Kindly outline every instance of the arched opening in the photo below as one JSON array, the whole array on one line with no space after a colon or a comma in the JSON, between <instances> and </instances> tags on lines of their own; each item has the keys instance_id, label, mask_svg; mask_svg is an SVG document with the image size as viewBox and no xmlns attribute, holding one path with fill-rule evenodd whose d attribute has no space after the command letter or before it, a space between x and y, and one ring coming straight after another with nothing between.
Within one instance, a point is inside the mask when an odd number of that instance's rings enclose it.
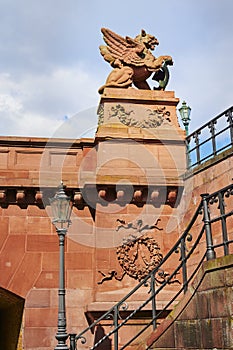
<instances>
[{"instance_id":1,"label":"arched opening","mask_svg":"<svg viewBox=\"0 0 233 350\"><path fill-rule=\"evenodd\" d=\"M22 321L24 305L25 300L9 291L8 291L0 287L0 334L5 335L0 337L0 349L11 350L16 350L18 342Z\"/></svg>"}]
</instances>

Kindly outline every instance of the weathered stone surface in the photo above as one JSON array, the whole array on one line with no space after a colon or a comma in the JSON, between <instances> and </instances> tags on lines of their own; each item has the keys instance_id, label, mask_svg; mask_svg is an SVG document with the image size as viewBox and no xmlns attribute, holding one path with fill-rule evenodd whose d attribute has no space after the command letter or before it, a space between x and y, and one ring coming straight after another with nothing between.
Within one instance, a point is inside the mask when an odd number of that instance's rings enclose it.
<instances>
[{"instance_id":1,"label":"weathered stone surface","mask_svg":"<svg viewBox=\"0 0 233 350\"><path fill-rule=\"evenodd\" d=\"M191 320L187 320L184 322L179 321L175 322L175 347L180 348L193 348L200 349L202 346L200 336L200 329L201 331L200 325L200 321L198 320L193 320L189 319Z\"/></svg>"},{"instance_id":2,"label":"weathered stone surface","mask_svg":"<svg viewBox=\"0 0 233 350\"><path fill-rule=\"evenodd\" d=\"M229 255L212 261L206 262L202 273L199 273L194 282L192 287L195 285L200 287L193 289L189 289L185 296L164 321L158 329L151 334L147 341L147 345L152 349L166 349L170 348L179 349L228 349L232 348L233 340L233 336L231 328L232 320L232 288L228 286L226 280L222 280L226 282L216 287L216 280L219 280L219 273L224 274L229 272L233 265L233 256ZM174 334L171 334L171 326L174 330Z\"/></svg>"},{"instance_id":3,"label":"weathered stone surface","mask_svg":"<svg viewBox=\"0 0 233 350\"><path fill-rule=\"evenodd\" d=\"M224 349L224 342L223 329L222 318L212 319L214 318L208 318L210 319L205 319L201 321L201 325L202 331L201 336L202 334L202 347L205 348L212 348L212 347L214 343L216 348Z\"/></svg>"}]
</instances>

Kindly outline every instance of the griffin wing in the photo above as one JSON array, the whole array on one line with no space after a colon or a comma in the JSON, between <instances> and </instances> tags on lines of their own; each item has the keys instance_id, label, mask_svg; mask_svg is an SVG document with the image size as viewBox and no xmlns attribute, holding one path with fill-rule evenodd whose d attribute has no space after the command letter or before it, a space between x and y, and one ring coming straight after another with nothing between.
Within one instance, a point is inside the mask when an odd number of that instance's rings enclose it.
<instances>
[{"instance_id":1,"label":"griffin wing","mask_svg":"<svg viewBox=\"0 0 233 350\"><path fill-rule=\"evenodd\" d=\"M143 52L145 48L144 44L137 41L129 37L124 38L117 34L106 28L102 28L101 30L103 34L103 38L107 46L100 46L100 51L105 60L109 62L112 66L116 66L116 61L124 65L132 65L141 66L145 65L144 57Z\"/></svg>"}]
</instances>

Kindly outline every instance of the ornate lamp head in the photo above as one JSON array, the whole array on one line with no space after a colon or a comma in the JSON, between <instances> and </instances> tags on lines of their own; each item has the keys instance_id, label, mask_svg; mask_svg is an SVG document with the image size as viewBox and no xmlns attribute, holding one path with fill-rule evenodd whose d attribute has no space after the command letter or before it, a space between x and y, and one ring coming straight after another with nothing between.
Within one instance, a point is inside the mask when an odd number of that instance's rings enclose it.
<instances>
[{"instance_id":1,"label":"ornate lamp head","mask_svg":"<svg viewBox=\"0 0 233 350\"><path fill-rule=\"evenodd\" d=\"M55 195L54 197L49 199L51 206L53 218L52 223L55 225L56 229L67 229L70 224L71 224L70 217L72 209L72 205L71 198L65 194L64 187L63 183L61 181L61 185L58 188L58 190Z\"/></svg>"},{"instance_id":2,"label":"ornate lamp head","mask_svg":"<svg viewBox=\"0 0 233 350\"><path fill-rule=\"evenodd\" d=\"M190 120L191 108L188 106L187 105L185 101L182 102L182 106L180 109L179 107L179 111L181 118L182 121L186 131L186 135L188 135L188 128Z\"/></svg>"}]
</instances>

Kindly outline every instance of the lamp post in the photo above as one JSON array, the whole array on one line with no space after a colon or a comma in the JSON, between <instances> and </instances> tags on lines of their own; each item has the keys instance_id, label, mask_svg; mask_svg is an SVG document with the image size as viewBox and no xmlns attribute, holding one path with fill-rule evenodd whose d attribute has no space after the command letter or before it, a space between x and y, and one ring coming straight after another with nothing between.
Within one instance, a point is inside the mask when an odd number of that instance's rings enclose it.
<instances>
[{"instance_id":1,"label":"lamp post","mask_svg":"<svg viewBox=\"0 0 233 350\"><path fill-rule=\"evenodd\" d=\"M181 119L185 128L186 136L188 136L189 130L188 130L190 119L191 108L188 106L187 105L185 101L182 102L182 106L183 107L179 108L179 112L181 117Z\"/></svg>"},{"instance_id":2,"label":"lamp post","mask_svg":"<svg viewBox=\"0 0 233 350\"><path fill-rule=\"evenodd\" d=\"M186 157L187 165L188 169L189 169L191 165L190 150L189 145L190 139L187 138L187 137L189 133L189 128L188 130L190 120L191 108L188 106L187 105L185 101L182 102L182 107L178 109L181 117L181 119L185 128L186 140Z\"/></svg>"},{"instance_id":3,"label":"lamp post","mask_svg":"<svg viewBox=\"0 0 233 350\"><path fill-rule=\"evenodd\" d=\"M72 205L71 198L66 195L64 189L63 183L61 183L54 197L49 199L51 206L53 219L51 220L54 225L59 239L59 278L58 301L58 321L56 337L58 343L54 350L70 350L66 343L68 336L66 329L66 315L65 296L66 292L65 287L65 269L64 252L65 238L69 225L71 224L70 217L72 209Z\"/></svg>"}]
</instances>

